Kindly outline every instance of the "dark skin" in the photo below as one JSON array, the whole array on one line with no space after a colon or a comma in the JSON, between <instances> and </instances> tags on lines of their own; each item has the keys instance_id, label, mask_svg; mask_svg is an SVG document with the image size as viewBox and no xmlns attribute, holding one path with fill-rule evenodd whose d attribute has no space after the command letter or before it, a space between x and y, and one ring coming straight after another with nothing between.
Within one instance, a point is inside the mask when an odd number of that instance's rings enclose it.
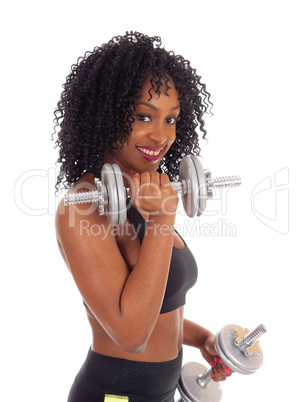
<instances>
[{"instance_id":1,"label":"dark skin","mask_svg":"<svg viewBox=\"0 0 302 402\"><path fill-rule=\"evenodd\" d=\"M173 246L179 248L184 248L184 244L173 228L179 198L171 186L167 175L156 172L161 159L175 140L177 118L180 112L180 106L177 93L173 84L168 96L162 91L160 97L153 93L151 100L148 92L150 85L147 81L142 86L141 95L137 103L132 133L121 151L117 151L114 157L107 157L104 162L117 163L123 173L125 184L129 185L131 176L136 175L132 180L132 202L147 222L147 233L141 246L129 221L121 228L112 227L105 216L100 216L96 204L65 207L62 199L56 217L56 231L59 248L81 294L89 308L87 314L93 335L92 346L93 351L105 355L137 361L158 362L168 361L176 358L183 344L198 348L207 362L213 366L214 381L223 381L230 375L225 365L217 360L213 334L204 328L184 318L184 307L159 315L165 290ZM71 191L82 191L94 189L94 177L90 174L84 174ZM146 157L141 153L148 152Z\"/></svg>"}]
</instances>

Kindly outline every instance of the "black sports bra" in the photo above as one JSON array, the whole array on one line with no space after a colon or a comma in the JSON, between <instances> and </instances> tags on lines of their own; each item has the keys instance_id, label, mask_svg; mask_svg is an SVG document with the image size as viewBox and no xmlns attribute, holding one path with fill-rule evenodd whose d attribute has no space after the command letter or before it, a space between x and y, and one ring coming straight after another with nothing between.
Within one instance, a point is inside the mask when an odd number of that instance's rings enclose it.
<instances>
[{"instance_id":1,"label":"black sports bra","mask_svg":"<svg viewBox=\"0 0 302 402\"><path fill-rule=\"evenodd\" d=\"M185 244L185 248L180 249L173 246L171 257L170 268L164 297L161 309L160 314L166 313L174 310L184 305L186 301L186 292L197 282L197 265L194 257L185 242L175 229L174 229ZM127 215L141 243L142 243L145 232L146 231L147 223L137 210L129 203L129 207Z\"/></svg>"},{"instance_id":2,"label":"black sports bra","mask_svg":"<svg viewBox=\"0 0 302 402\"><path fill-rule=\"evenodd\" d=\"M185 242L176 230L175 231L185 244L185 248L180 249L173 246L173 250L171 256L170 268L164 297L161 309L160 314L166 313L174 310L184 305L186 301L186 292L196 283L198 271L195 259ZM128 206L127 216L131 223L141 243L142 243L147 226L147 223L137 210L129 201ZM86 303L83 304L87 307Z\"/></svg>"}]
</instances>

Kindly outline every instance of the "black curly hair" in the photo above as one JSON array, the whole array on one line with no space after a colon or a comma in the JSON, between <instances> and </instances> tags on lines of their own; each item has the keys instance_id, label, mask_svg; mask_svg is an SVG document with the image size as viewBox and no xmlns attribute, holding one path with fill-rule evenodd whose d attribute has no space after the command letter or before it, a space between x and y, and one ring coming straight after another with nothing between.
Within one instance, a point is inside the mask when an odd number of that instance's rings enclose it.
<instances>
[{"instance_id":1,"label":"black curly hair","mask_svg":"<svg viewBox=\"0 0 302 402\"><path fill-rule=\"evenodd\" d=\"M167 173L171 181L177 179L180 160L187 155L199 155L200 151L196 129L198 125L205 138L203 114L211 109L210 95L189 61L171 51L170 52L161 47L161 37L148 37L140 33L131 31L122 36L115 36L108 42L79 58L76 64L72 65L54 114L55 132L60 128L56 142L59 152L60 173L57 178L56 189L62 184L67 187L76 181L86 172L91 172L98 178L101 172L98 166L102 165L106 151L114 156L117 140L121 145L120 150L131 133L135 105L140 95L142 83L151 75L150 86L159 95L164 81L168 95L169 84L171 78L179 95L180 113L176 128L176 140L161 161L158 171Z\"/></svg>"}]
</instances>

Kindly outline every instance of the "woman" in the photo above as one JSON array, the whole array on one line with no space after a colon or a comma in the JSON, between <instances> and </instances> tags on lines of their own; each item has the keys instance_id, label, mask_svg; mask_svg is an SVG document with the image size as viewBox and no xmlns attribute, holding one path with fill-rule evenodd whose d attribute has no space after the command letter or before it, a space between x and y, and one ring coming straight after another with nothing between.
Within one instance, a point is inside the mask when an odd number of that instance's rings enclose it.
<instances>
[{"instance_id":1,"label":"woman","mask_svg":"<svg viewBox=\"0 0 302 402\"><path fill-rule=\"evenodd\" d=\"M186 155L199 153L197 126L205 133L202 116L210 105L208 93L188 61L160 47L160 38L131 32L118 37L88 53L74 65L67 79L56 113L56 122L60 127L57 143L60 149L61 173L57 182L72 185L70 191L84 191L94 186L94 178L99 177L103 163L116 163L122 171L125 185L132 186L132 200L128 205L126 225L112 228L105 215L99 215L96 204L65 207L61 201L56 218L56 229L59 248L83 298L92 331L93 339L87 358L76 377L69 394L68 402L110 400L110 395L121 396L122 400L139 401L172 401L182 365L182 344L199 348L204 357L213 367L213 381L221 381L230 375L230 370L216 357L213 333L183 318L186 293L197 280L196 262L184 240L173 230L178 198L169 181L176 179L180 160Z\"/></svg>"}]
</instances>

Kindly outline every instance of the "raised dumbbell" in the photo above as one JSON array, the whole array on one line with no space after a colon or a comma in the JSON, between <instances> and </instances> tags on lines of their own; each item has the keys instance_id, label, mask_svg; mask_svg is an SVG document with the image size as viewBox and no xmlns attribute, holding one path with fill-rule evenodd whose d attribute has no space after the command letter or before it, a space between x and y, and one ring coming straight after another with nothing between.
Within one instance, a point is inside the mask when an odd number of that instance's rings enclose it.
<instances>
[{"instance_id":1,"label":"raised dumbbell","mask_svg":"<svg viewBox=\"0 0 302 402\"><path fill-rule=\"evenodd\" d=\"M206 208L207 199L213 197L213 187L231 187L241 185L241 180L239 176L232 176L215 178L211 178L211 174L210 170L204 170L200 161L196 156L187 156L181 160L179 172L180 182L171 182L171 185L177 193L181 194L184 208L186 213L189 217L200 216ZM130 193L130 189L124 187L122 172L117 164L112 164L105 163L101 172L101 180L95 178L96 190L94 191L73 193L67 193L65 197L65 205L69 205L95 202L99 203L99 212L102 216L105 212L109 221L112 225L121 225L125 224L127 216L127 210L126 201L131 198Z\"/></svg>"},{"instance_id":2,"label":"raised dumbbell","mask_svg":"<svg viewBox=\"0 0 302 402\"><path fill-rule=\"evenodd\" d=\"M234 372L245 374L251 374L261 367L263 360L263 355L259 343L258 338L267 331L265 325L259 325L255 330L250 332L242 327L230 324L224 327L215 335L214 342L219 357L223 362L227 366ZM178 402L184 401L187 402L220 402L222 397L221 387L219 382L213 382L211 376L212 368L208 369L201 364L193 362L185 364L182 368L178 386L178 390L181 396Z\"/></svg>"}]
</instances>

